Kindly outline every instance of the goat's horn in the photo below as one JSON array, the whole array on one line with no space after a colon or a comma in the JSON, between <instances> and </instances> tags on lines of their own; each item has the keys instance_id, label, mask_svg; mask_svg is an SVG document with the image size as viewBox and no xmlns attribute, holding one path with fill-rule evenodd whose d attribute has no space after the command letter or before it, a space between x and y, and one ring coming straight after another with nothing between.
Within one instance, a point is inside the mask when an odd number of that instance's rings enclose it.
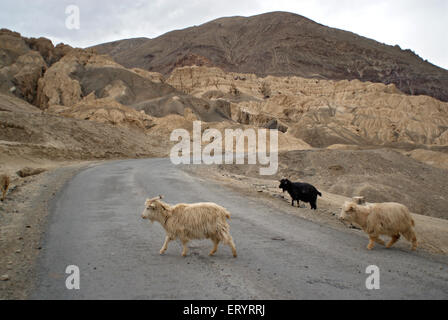
<instances>
[{"instance_id":1,"label":"goat's horn","mask_svg":"<svg viewBox=\"0 0 448 320\"><path fill-rule=\"evenodd\" d=\"M159 195L159 199L163 199L165 197L163 195Z\"/></svg>"}]
</instances>

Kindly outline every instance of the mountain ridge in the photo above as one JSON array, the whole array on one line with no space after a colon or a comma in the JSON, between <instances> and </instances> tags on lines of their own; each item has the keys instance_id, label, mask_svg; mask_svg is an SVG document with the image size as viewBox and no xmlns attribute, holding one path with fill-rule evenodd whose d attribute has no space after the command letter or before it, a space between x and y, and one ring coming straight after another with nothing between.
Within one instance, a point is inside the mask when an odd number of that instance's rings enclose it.
<instances>
[{"instance_id":1,"label":"mountain ridge","mask_svg":"<svg viewBox=\"0 0 448 320\"><path fill-rule=\"evenodd\" d=\"M168 75L177 67L193 65L204 66L216 66L228 72L253 73L259 76L295 76L333 80L356 79L387 84L393 83L403 92L413 95L428 95L443 101L448 101L448 71L424 60L409 49L403 51L398 45L392 46L346 31L328 27L296 14L284 12L272 12L249 17L236 16L219 18L200 25L180 30L174 30L152 39L139 38L127 40L121 40L92 47L102 54L108 54L119 63L129 68L139 68Z\"/></svg>"}]
</instances>

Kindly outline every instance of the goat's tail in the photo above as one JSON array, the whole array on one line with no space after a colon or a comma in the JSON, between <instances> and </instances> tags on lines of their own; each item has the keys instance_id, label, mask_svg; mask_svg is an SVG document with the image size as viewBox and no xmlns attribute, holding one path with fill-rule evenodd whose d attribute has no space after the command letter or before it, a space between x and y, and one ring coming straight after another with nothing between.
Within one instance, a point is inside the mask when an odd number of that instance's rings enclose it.
<instances>
[{"instance_id":1,"label":"goat's tail","mask_svg":"<svg viewBox=\"0 0 448 320\"><path fill-rule=\"evenodd\" d=\"M229 212L225 209L224 210L224 215L226 219L231 220L231 216Z\"/></svg>"},{"instance_id":2,"label":"goat's tail","mask_svg":"<svg viewBox=\"0 0 448 320\"><path fill-rule=\"evenodd\" d=\"M317 194L321 197L322 197L322 193L318 191L317 190Z\"/></svg>"}]
</instances>

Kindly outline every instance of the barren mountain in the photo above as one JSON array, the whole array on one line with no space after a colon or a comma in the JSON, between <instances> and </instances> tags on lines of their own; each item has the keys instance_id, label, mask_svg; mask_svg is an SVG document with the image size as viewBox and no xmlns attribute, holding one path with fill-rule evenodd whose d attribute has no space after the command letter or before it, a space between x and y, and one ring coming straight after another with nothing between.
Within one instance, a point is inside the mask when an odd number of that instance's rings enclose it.
<instances>
[{"instance_id":1,"label":"barren mountain","mask_svg":"<svg viewBox=\"0 0 448 320\"><path fill-rule=\"evenodd\" d=\"M448 101L448 71L426 62L410 50L403 50L398 46L389 46L349 32L327 27L295 14L282 12L275 12L249 17L234 17L217 19L199 26L170 32L154 39L146 39L142 38L112 42L94 47L99 53L108 53L119 63L127 67L136 67L165 74L171 73L176 67L194 65L219 67L226 71L245 73L254 73L260 76L272 75L279 76L298 76L302 77L339 80L344 79L358 79L363 81L380 82L387 84L393 83L403 92L414 95L428 95L444 101Z\"/></svg>"}]
</instances>

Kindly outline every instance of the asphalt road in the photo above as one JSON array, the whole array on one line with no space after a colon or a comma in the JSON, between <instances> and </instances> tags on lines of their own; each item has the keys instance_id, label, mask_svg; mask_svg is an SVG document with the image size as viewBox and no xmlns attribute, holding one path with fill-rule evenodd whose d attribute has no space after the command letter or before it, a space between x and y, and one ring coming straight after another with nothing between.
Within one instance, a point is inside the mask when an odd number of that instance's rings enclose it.
<instances>
[{"instance_id":1,"label":"asphalt road","mask_svg":"<svg viewBox=\"0 0 448 320\"><path fill-rule=\"evenodd\" d=\"M448 299L448 259L419 252L397 249L387 250L378 246L373 252L366 251L367 238L348 232L343 232L282 212L280 208L269 207L211 182L207 182L191 176L171 164L168 158L111 162L86 169L70 180L53 201L41 255L38 260L36 287L30 298L37 299ZM171 243L165 256L158 255L164 240L164 231L158 223L152 224L140 217L146 197L152 197L164 193L167 203L208 201L215 202L225 207L232 213L231 230L239 255L237 259L232 258L229 247L220 245L216 257L207 256L213 242L207 240L190 242L189 257L181 257L181 247L178 241ZM66 277L65 270L68 265L77 265L80 270L80 290L68 290L65 285ZM367 290L365 284L367 276L366 267L374 264L380 268L380 290Z\"/></svg>"}]
</instances>

